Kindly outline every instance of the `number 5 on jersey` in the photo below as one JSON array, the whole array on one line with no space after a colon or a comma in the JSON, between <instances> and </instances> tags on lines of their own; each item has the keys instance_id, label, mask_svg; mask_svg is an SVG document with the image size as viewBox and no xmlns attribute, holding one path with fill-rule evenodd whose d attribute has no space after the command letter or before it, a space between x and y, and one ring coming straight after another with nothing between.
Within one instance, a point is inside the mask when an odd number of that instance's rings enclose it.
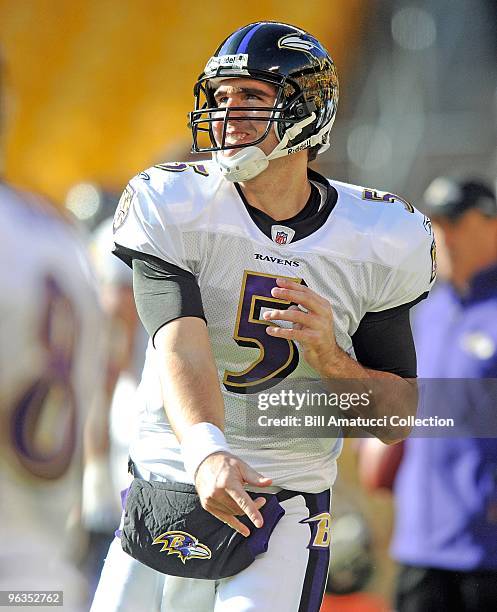
<instances>
[{"instance_id":1,"label":"number 5 on jersey","mask_svg":"<svg viewBox=\"0 0 497 612\"><path fill-rule=\"evenodd\" d=\"M262 318L263 313L269 309L286 309L292 305L290 301L274 298L271 294L271 290L277 286L276 278L287 278L301 284L303 279L271 275L257 272L245 271L242 284L235 328L233 338L239 346L257 348L260 352L258 358L244 370L239 372L225 371L223 383L226 389L232 392L241 394L254 393L264 390L276 385L278 381L286 377L296 369L299 361L298 349L295 343L286 339L269 336L266 332L266 327L275 323L269 323Z\"/></svg>"}]
</instances>

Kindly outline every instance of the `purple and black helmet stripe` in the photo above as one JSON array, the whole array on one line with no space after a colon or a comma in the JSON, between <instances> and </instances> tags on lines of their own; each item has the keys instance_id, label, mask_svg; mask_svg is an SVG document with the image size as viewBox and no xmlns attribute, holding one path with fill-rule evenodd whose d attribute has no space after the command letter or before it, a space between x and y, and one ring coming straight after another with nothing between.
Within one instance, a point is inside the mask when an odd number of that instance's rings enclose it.
<instances>
[{"instance_id":1,"label":"purple and black helmet stripe","mask_svg":"<svg viewBox=\"0 0 497 612\"><path fill-rule=\"evenodd\" d=\"M297 32L298 30L293 26L277 22L258 22L256 23L250 24L241 28L229 36L216 51L215 55L219 56L224 55L232 55L240 53L249 53L249 46L254 36L261 28L266 29L265 26L273 26L275 30L281 30L281 36L289 32L289 28Z\"/></svg>"},{"instance_id":2,"label":"purple and black helmet stripe","mask_svg":"<svg viewBox=\"0 0 497 612\"><path fill-rule=\"evenodd\" d=\"M215 55L228 55L240 53L247 53L249 43L256 32L260 28L266 23L264 22L260 22L258 23L250 24L241 28L232 34L225 40L217 51Z\"/></svg>"},{"instance_id":3,"label":"purple and black helmet stripe","mask_svg":"<svg viewBox=\"0 0 497 612\"><path fill-rule=\"evenodd\" d=\"M251 24L236 31L229 36L221 45L215 53L216 56L227 55L235 54L242 41L245 37L247 33L251 31L257 24Z\"/></svg>"},{"instance_id":4,"label":"purple and black helmet stripe","mask_svg":"<svg viewBox=\"0 0 497 612\"><path fill-rule=\"evenodd\" d=\"M255 25L246 33L238 47L236 53L246 53L247 51L248 45L253 36L258 29L262 27L263 23L259 23Z\"/></svg>"}]
</instances>

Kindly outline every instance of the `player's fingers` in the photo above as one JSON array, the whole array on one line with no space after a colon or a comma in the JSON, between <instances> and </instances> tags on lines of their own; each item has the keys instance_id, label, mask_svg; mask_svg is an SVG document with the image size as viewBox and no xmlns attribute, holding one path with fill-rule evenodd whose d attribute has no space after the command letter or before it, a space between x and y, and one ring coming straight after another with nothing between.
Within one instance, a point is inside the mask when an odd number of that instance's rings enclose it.
<instances>
[{"instance_id":1,"label":"player's fingers","mask_svg":"<svg viewBox=\"0 0 497 612\"><path fill-rule=\"evenodd\" d=\"M263 497L259 497L255 499L254 498L254 503L259 510L264 506L267 500Z\"/></svg>"},{"instance_id":2,"label":"player's fingers","mask_svg":"<svg viewBox=\"0 0 497 612\"><path fill-rule=\"evenodd\" d=\"M210 512L220 512L233 515L239 515L244 513L243 509L238 505L231 494L227 490L227 486L223 485L211 490L209 494L203 496L203 502L204 508ZM243 491L242 479L240 478L234 488L240 487Z\"/></svg>"},{"instance_id":3,"label":"player's fingers","mask_svg":"<svg viewBox=\"0 0 497 612\"><path fill-rule=\"evenodd\" d=\"M290 279L283 278L276 279L277 288L292 290L304 295L320 298L322 297L303 283L299 283Z\"/></svg>"},{"instance_id":4,"label":"player's fingers","mask_svg":"<svg viewBox=\"0 0 497 612\"><path fill-rule=\"evenodd\" d=\"M320 323L316 316L311 314L306 313L297 308L292 309L265 311L262 317L266 320L283 320L291 322L314 329L318 329L320 327Z\"/></svg>"},{"instance_id":5,"label":"player's fingers","mask_svg":"<svg viewBox=\"0 0 497 612\"><path fill-rule=\"evenodd\" d=\"M312 340L312 332L306 329L296 329L298 328L289 329L271 325L266 327L266 333L271 336L278 337L302 343L308 342Z\"/></svg>"},{"instance_id":6,"label":"player's fingers","mask_svg":"<svg viewBox=\"0 0 497 612\"><path fill-rule=\"evenodd\" d=\"M297 304L316 314L326 314L331 311L331 306L328 301L317 294L308 290L307 292L281 287L274 287L271 291L272 296L279 299L283 299Z\"/></svg>"},{"instance_id":7,"label":"player's fingers","mask_svg":"<svg viewBox=\"0 0 497 612\"><path fill-rule=\"evenodd\" d=\"M286 278L277 278L276 281L277 286L300 290L304 291L308 289L309 288L305 285L296 281Z\"/></svg>"},{"instance_id":8,"label":"player's fingers","mask_svg":"<svg viewBox=\"0 0 497 612\"><path fill-rule=\"evenodd\" d=\"M303 329L304 326L302 324L298 323L294 323L293 325L293 329L299 330ZM295 305L291 305L288 310L297 310L303 312L304 312L299 306ZM304 311L307 312L307 310Z\"/></svg>"},{"instance_id":9,"label":"player's fingers","mask_svg":"<svg viewBox=\"0 0 497 612\"><path fill-rule=\"evenodd\" d=\"M298 283L292 280L284 278L279 278L276 280L277 288L286 289L295 291L303 297L300 299L314 299L320 304L324 307L331 306L328 300L304 284Z\"/></svg>"},{"instance_id":10,"label":"player's fingers","mask_svg":"<svg viewBox=\"0 0 497 612\"><path fill-rule=\"evenodd\" d=\"M210 512L217 518L234 529L242 535L246 537L250 536L250 532L249 528L233 515L225 513L219 512L218 513Z\"/></svg>"},{"instance_id":11,"label":"player's fingers","mask_svg":"<svg viewBox=\"0 0 497 612\"><path fill-rule=\"evenodd\" d=\"M252 499L243 488L237 488L231 489L227 489L227 493L232 497L241 510L243 514L246 514L253 524L258 528L262 527L263 523L263 518L257 506Z\"/></svg>"},{"instance_id":12,"label":"player's fingers","mask_svg":"<svg viewBox=\"0 0 497 612\"><path fill-rule=\"evenodd\" d=\"M263 523L262 516L258 510L265 502L265 498L258 498L254 501L247 493L243 487L236 486L232 491L227 491L235 500L238 505L257 527L261 527ZM261 474L243 462L240 466L240 471L244 484L262 487L266 487L272 485L272 479L266 477Z\"/></svg>"},{"instance_id":13,"label":"player's fingers","mask_svg":"<svg viewBox=\"0 0 497 612\"><path fill-rule=\"evenodd\" d=\"M243 515L244 511L229 495L224 492L222 500L213 498L208 500L205 505L205 509L212 513L216 512L231 515ZM254 503L258 510L266 503L266 498L262 497L259 497L253 500Z\"/></svg>"},{"instance_id":14,"label":"player's fingers","mask_svg":"<svg viewBox=\"0 0 497 612\"><path fill-rule=\"evenodd\" d=\"M206 502L205 507L209 512L216 511L226 513L224 514L238 515L243 513L242 509L238 506L231 496L225 493L223 493L222 499L212 499Z\"/></svg>"},{"instance_id":15,"label":"player's fingers","mask_svg":"<svg viewBox=\"0 0 497 612\"><path fill-rule=\"evenodd\" d=\"M248 527L239 521L234 515L229 512L225 512L221 510L214 510L210 512L217 518L226 524L230 525L234 529L246 537L250 535L250 531ZM256 507L259 509L266 503L266 498L260 497L253 500ZM238 514L243 514L243 512L238 512Z\"/></svg>"},{"instance_id":16,"label":"player's fingers","mask_svg":"<svg viewBox=\"0 0 497 612\"><path fill-rule=\"evenodd\" d=\"M246 484L261 487L266 487L272 485L272 479L264 476L246 464L241 464L240 469L241 474L244 484Z\"/></svg>"}]
</instances>

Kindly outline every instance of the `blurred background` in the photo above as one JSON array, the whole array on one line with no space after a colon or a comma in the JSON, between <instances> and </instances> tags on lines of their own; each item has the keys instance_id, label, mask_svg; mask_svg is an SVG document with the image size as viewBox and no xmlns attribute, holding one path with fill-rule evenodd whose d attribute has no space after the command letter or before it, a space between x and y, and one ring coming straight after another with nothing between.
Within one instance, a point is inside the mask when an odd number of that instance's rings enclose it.
<instances>
[{"instance_id":1,"label":"blurred background","mask_svg":"<svg viewBox=\"0 0 497 612\"><path fill-rule=\"evenodd\" d=\"M5 102L4 134L5 178L44 193L61 204L71 186L80 181L91 181L119 191L132 174L190 144L190 135L186 125L186 114L192 107L192 90L194 81L220 40L241 24L262 19L283 20L303 26L324 42L336 62L341 86L340 108L335 125L332 150L319 162L324 170L343 180L394 190L415 201L430 178L455 165L495 176L495 162L497 42L495 31L497 4L491 0L346 0L313 0L304 6L291 0L265 2L263 7L225 0L218 0L212 8L198 2L172 4L150 0L77 0L70 4L57 0L0 1L0 33L5 65L5 84L10 94Z\"/></svg>"},{"instance_id":2,"label":"blurred background","mask_svg":"<svg viewBox=\"0 0 497 612\"><path fill-rule=\"evenodd\" d=\"M2 61L1 167L4 179L13 185L46 195L59 209L70 210L89 232L111 214L128 179L141 170L160 161L185 160L191 142L185 116L193 107L192 86L219 42L239 25L263 19L287 21L307 29L323 42L336 62L340 83L339 110L331 138L332 148L315 162L316 170L336 179L398 193L416 205L429 182L438 175L454 172L477 175L494 185L497 172L497 2L491 0L355 0L268 1L262 4L220 0L210 5L203 2L174 3L151 0L21 0L0 0L0 46ZM368 527L347 524L345 532L358 534L354 543L363 562L353 566L353 555L344 555L345 570L365 577L356 584L373 595L370 601L335 603L334 611L387 609L392 591L394 566L388 555L393 510L389 494L367 494L358 483L356 450L348 440L334 497L339 512L360 514ZM95 278L104 294L108 289L99 248L108 238L96 236L90 250L97 255ZM139 371L140 353L129 359L128 373ZM126 433L115 434L125 448ZM136 342L137 351L143 351L143 340ZM110 275L117 284L121 272Z\"/></svg>"}]
</instances>

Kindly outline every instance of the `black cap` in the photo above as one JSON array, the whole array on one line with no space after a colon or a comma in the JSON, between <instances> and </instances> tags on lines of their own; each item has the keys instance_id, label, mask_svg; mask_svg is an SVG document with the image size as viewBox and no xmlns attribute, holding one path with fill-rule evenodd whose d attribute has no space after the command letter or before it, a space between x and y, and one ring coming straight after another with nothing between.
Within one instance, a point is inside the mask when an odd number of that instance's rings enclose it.
<instances>
[{"instance_id":1,"label":"black cap","mask_svg":"<svg viewBox=\"0 0 497 612\"><path fill-rule=\"evenodd\" d=\"M473 209L479 210L488 217L497 217L497 204L494 191L489 185L478 179L468 179L460 180L447 177L438 177L430 184L425 192L423 211L432 218L444 218L455 220L468 210Z\"/></svg>"}]
</instances>

